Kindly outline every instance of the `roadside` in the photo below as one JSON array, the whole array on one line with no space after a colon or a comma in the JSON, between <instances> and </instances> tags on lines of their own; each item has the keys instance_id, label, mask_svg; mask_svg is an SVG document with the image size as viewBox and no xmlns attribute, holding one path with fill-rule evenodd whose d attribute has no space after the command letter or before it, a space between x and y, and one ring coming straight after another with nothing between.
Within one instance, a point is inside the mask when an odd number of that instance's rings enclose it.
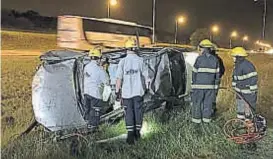
<instances>
[{"instance_id":1,"label":"roadside","mask_svg":"<svg viewBox=\"0 0 273 159\"><path fill-rule=\"evenodd\" d=\"M53 34L37 33L12 31L1 30L1 50L41 50L43 51L48 50L57 49L57 35L55 34Z\"/></svg>"},{"instance_id":2,"label":"roadside","mask_svg":"<svg viewBox=\"0 0 273 159\"><path fill-rule=\"evenodd\" d=\"M39 50L1 50L1 56L38 56L42 54L43 52Z\"/></svg>"}]
</instances>

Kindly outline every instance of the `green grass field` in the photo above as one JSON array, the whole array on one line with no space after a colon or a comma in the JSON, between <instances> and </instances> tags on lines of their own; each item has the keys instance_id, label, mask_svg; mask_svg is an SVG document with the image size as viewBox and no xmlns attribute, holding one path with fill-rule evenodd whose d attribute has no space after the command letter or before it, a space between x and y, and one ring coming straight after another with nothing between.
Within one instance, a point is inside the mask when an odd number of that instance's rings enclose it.
<instances>
[{"instance_id":1,"label":"green grass field","mask_svg":"<svg viewBox=\"0 0 273 159\"><path fill-rule=\"evenodd\" d=\"M39 50L44 51L50 49L56 49L57 47L57 38L56 34L35 33L27 32L22 32L2 30L1 33L1 40L2 38L1 44L2 50Z\"/></svg>"},{"instance_id":2,"label":"green grass field","mask_svg":"<svg viewBox=\"0 0 273 159\"><path fill-rule=\"evenodd\" d=\"M235 117L235 111L234 94L224 91L220 91L217 104L219 111L217 115L217 119L212 123L200 127L201 134L196 132L196 128L190 121L190 117L189 108L183 109L176 109L170 112L153 112L146 115L145 120L145 129L149 129L142 141L133 146L129 146L122 141L115 141L108 143L98 144L93 141L119 135L125 132L124 120L112 126L106 125L101 126L100 131L95 134L86 136L79 139L82 146L79 158L165 158L254 158L272 158L273 154L272 150L273 144L273 131L271 129L268 134L262 141L258 142L258 149L254 152L243 149L226 139L223 133L222 128L226 120ZM3 158L73 158L69 153L71 141L53 142L48 135L39 128L23 138L14 141L15 137L26 128L33 117L31 102L31 86L32 78L35 72L35 68L38 64L39 60L37 56L2 56L2 65L1 84L2 88L1 115L1 146ZM255 64L259 74L259 85L258 112L265 116L269 122L271 128L273 123L273 76L272 72L273 64L273 56L260 54L258 55L252 55L248 58ZM42 45L33 37L28 33L23 39L33 44L13 46L14 44L20 43L12 38L2 38L2 48L19 50L28 49L36 49L41 48L35 45ZM231 83L231 74L233 66L231 58L227 55L222 54L227 70L222 82L222 86L230 87ZM26 33L13 33L6 32L6 37L11 37L15 35L26 35ZM55 45L49 40L45 40L50 44L45 44L49 49ZM30 39L25 39L28 35Z\"/></svg>"}]
</instances>

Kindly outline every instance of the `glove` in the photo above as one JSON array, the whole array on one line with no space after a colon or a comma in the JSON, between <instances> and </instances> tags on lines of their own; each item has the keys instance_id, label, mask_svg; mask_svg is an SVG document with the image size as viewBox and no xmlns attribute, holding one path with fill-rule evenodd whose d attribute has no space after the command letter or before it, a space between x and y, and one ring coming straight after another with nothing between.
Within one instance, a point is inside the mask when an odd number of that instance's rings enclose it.
<instances>
[{"instance_id":1,"label":"glove","mask_svg":"<svg viewBox=\"0 0 273 159\"><path fill-rule=\"evenodd\" d=\"M116 92L115 91L116 101L120 101L121 97L121 95L120 91Z\"/></svg>"}]
</instances>

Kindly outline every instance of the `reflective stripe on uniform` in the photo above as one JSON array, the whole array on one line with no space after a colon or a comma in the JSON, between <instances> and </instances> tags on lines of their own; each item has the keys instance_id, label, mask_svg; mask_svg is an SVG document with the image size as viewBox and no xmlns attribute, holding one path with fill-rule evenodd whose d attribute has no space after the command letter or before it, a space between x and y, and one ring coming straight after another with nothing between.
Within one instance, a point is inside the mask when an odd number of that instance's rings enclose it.
<instances>
[{"instance_id":1,"label":"reflective stripe on uniform","mask_svg":"<svg viewBox=\"0 0 273 159\"><path fill-rule=\"evenodd\" d=\"M134 126L126 126L127 131L134 131Z\"/></svg>"},{"instance_id":2,"label":"reflective stripe on uniform","mask_svg":"<svg viewBox=\"0 0 273 159\"><path fill-rule=\"evenodd\" d=\"M198 119L192 118L192 122L197 123L201 123L202 122L201 119Z\"/></svg>"},{"instance_id":3,"label":"reflective stripe on uniform","mask_svg":"<svg viewBox=\"0 0 273 159\"><path fill-rule=\"evenodd\" d=\"M252 72L250 73L249 73L245 75L238 76L234 76L234 79L237 80L243 80L248 79L252 77L254 77L258 75L257 72Z\"/></svg>"},{"instance_id":4,"label":"reflective stripe on uniform","mask_svg":"<svg viewBox=\"0 0 273 159\"><path fill-rule=\"evenodd\" d=\"M142 126L143 125L136 125L136 130L141 130Z\"/></svg>"},{"instance_id":5,"label":"reflective stripe on uniform","mask_svg":"<svg viewBox=\"0 0 273 159\"><path fill-rule=\"evenodd\" d=\"M218 85L201 85L195 84L197 85L192 85L192 88L195 89L218 89Z\"/></svg>"},{"instance_id":6,"label":"reflective stripe on uniform","mask_svg":"<svg viewBox=\"0 0 273 159\"><path fill-rule=\"evenodd\" d=\"M198 68L197 70L194 66L193 68L193 72L197 73L198 72Z\"/></svg>"},{"instance_id":7,"label":"reflective stripe on uniform","mask_svg":"<svg viewBox=\"0 0 273 159\"><path fill-rule=\"evenodd\" d=\"M141 129L142 125L136 125L136 127L140 127Z\"/></svg>"},{"instance_id":8,"label":"reflective stripe on uniform","mask_svg":"<svg viewBox=\"0 0 273 159\"><path fill-rule=\"evenodd\" d=\"M203 118L203 120L202 118L203 122L207 123L211 122L211 119Z\"/></svg>"},{"instance_id":9,"label":"reflective stripe on uniform","mask_svg":"<svg viewBox=\"0 0 273 159\"><path fill-rule=\"evenodd\" d=\"M240 89L236 87L234 87L235 91L240 92L245 94L249 94L257 92L256 91L248 89Z\"/></svg>"},{"instance_id":10,"label":"reflective stripe on uniform","mask_svg":"<svg viewBox=\"0 0 273 159\"><path fill-rule=\"evenodd\" d=\"M198 68L197 72L200 73L218 73L219 72L219 68L215 69L209 68Z\"/></svg>"},{"instance_id":11,"label":"reflective stripe on uniform","mask_svg":"<svg viewBox=\"0 0 273 159\"><path fill-rule=\"evenodd\" d=\"M101 107L94 107L92 108L96 110L96 111L100 111Z\"/></svg>"},{"instance_id":12,"label":"reflective stripe on uniform","mask_svg":"<svg viewBox=\"0 0 273 159\"><path fill-rule=\"evenodd\" d=\"M258 88L258 86L257 85L248 86L250 87L250 90L257 90Z\"/></svg>"},{"instance_id":13,"label":"reflective stripe on uniform","mask_svg":"<svg viewBox=\"0 0 273 159\"><path fill-rule=\"evenodd\" d=\"M127 129L134 128L134 126L126 126Z\"/></svg>"}]
</instances>

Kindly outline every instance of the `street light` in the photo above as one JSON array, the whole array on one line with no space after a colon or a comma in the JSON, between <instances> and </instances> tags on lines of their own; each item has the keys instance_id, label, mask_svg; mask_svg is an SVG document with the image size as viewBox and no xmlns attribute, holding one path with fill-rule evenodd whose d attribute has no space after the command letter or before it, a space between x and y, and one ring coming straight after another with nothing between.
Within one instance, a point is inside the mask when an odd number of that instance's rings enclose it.
<instances>
[{"instance_id":1,"label":"street light","mask_svg":"<svg viewBox=\"0 0 273 159\"><path fill-rule=\"evenodd\" d=\"M154 45L155 41L155 30L156 16L156 0L153 0L153 10L152 8L153 12L152 14L154 14L152 16L153 30L152 42Z\"/></svg>"},{"instance_id":2,"label":"street light","mask_svg":"<svg viewBox=\"0 0 273 159\"><path fill-rule=\"evenodd\" d=\"M185 17L183 16L181 16L176 19L175 32L175 45L177 42L177 38L178 28L178 24L182 24L185 23Z\"/></svg>"},{"instance_id":3,"label":"street light","mask_svg":"<svg viewBox=\"0 0 273 159\"><path fill-rule=\"evenodd\" d=\"M236 38L238 35L237 31L233 31L230 36L230 50L232 47L232 38Z\"/></svg>"},{"instance_id":4,"label":"street light","mask_svg":"<svg viewBox=\"0 0 273 159\"><path fill-rule=\"evenodd\" d=\"M216 33L219 31L219 28L216 24L215 26L213 26L212 30L215 34Z\"/></svg>"},{"instance_id":5,"label":"street light","mask_svg":"<svg viewBox=\"0 0 273 159\"><path fill-rule=\"evenodd\" d=\"M238 35L239 34L235 31L234 30L231 34L231 38L232 37L236 38Z\"/></svg>"},{"instance_id":6,"label":"street light","mask_svg":"<svg viewBox=\"0 0 273 159\"><path fill-rule=\"evenodd\" d=\"M219 31L219 27L216 25L214 25L214 27L213 25L211 29L210 40L213 41L213 34L217 34Z\"/></svg>"},{"instance_id":7,"label":"street light","mask_svg":"<svg viewBox=\"0 0 273 159\"><path fill-rule=\"evenodd\" d=\"M247 35L245 35L242 40L242 47L244 47L244 44L247 40L248 42L248 38L249 39Z\"/></svg>"},{"instance_id":8,"label":"street light","mask_svg":"<svg viewBox=\"0 0 273 159\"><path fill-rule=\"evenodd\" d=\"M117 0L108 0L108 4L107 2L108 6L108 12L107 17L110 18L110 12L111 6L116 6L117 4Z\"/></svg>"},{"instance_id":9,"label":"street light","mask_svg":"<svg viewBox=\"0 0 273 159\"><path fill-rule=\"evenodd\" d=\"M266 28L266 24L267 10L267 0L262 0L264 1L263 14L263 20L262 35L262 40L265 40ZM259 0L254 0L254 2L257 2Z\"/></svg>"},{"instance_id":10,"label":"street light","mask_svg":"<svg viewBox=\"0 0 273 159\"><path fill-rule=\"evenodd\" d=\"M249 37L248 39L248 36L245 35L243 38L243 41L248 41Z\"/></svg>"}]
</instances>

